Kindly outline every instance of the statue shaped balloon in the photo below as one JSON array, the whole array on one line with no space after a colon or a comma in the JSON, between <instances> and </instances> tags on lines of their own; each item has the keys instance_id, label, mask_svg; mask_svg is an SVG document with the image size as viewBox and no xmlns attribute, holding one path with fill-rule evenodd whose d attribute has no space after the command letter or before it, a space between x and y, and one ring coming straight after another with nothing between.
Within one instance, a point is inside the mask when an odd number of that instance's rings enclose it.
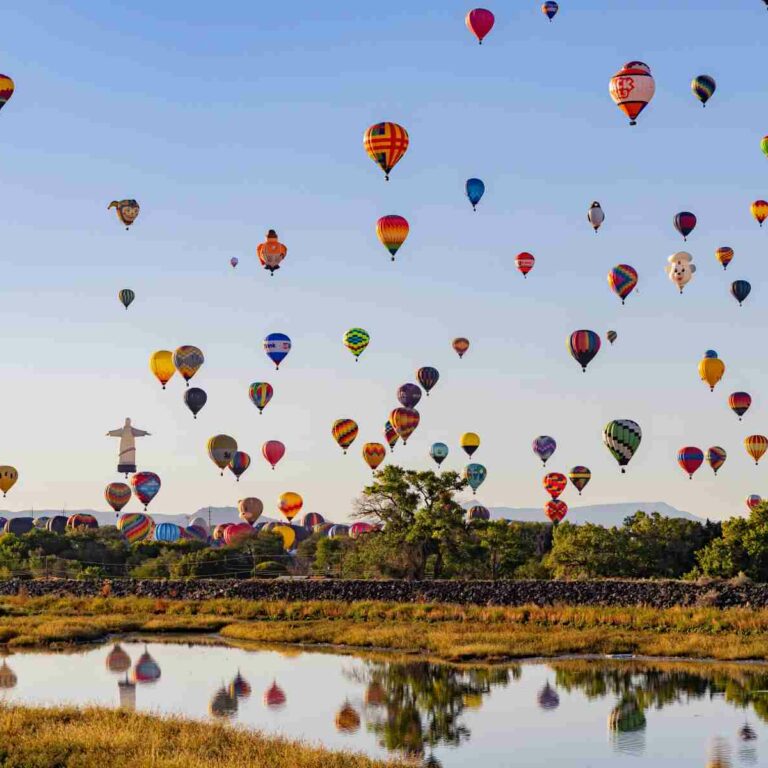
<instances>
[{"instance_id":1,"label":"statue shaped balloon","mask_svg":"<svg viewBox=\"0 0 768 768\"><path fill-rule=\"evenodd\" d=\"M137 472L135 453L135 437L150 436L149 432L132 427L131 418L126 418L124 426L108 432L106 436L116 437L120 437L119 455L117 471L126 475Z\"/></svg>"}]
</instances>

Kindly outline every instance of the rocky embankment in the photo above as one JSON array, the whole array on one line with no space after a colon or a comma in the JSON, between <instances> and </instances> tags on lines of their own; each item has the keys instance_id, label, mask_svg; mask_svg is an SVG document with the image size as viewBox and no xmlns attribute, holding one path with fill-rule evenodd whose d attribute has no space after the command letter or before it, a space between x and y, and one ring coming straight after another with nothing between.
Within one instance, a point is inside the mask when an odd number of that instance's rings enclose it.
<instances>
[{"instance_id":1,"label":"rocky embankment","mask_svg":"<svg viewBox=\"0 0 768 768\"><path fill-rule=\"evenodd\" d=\"M676 581L640 581L618 580L584 581L502 581L498 582L460 581L378 581L310 579L304 580L202 580L189 581L116 579L107 581L54 579L46 580L0 579L0 596L24 594L30 597L57 595L80 597L96 597L100 596L198 600L222 598L299 601L324 600L351 602L356 601L417 602L512 606L529 604L542 605L566 604L575 605L639 605L666 608L676 606L707 606L720 607L747 606L755 608L768 608L768 584L714 582L706 584Z\"/></svg>"}]
</instances>

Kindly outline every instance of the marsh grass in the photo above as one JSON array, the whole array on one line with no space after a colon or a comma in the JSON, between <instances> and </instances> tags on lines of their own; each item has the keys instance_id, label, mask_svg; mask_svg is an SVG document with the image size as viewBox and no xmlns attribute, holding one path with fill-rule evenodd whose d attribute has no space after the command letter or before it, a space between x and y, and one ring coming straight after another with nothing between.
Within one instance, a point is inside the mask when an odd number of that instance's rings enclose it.
<instances>
[{"instance_id":1,"label":"marsh grass","mask_svg":"<svg viewBox=\"0 0 768 768\"><path fill-rule=\"evenodd\" d=\"M266 737L258 733L217 724L204 723L103 709L0 707L0 768L106 768L134 768L148 766L155 768L335 768L396 768L406 764L395 762L385 763L349 753L328 751L280 738Z\"/></svg>"},{"instance_id":2,"label":"marsh grass","mask_svg":"<svg viewBox=\"0 0 768 768\"><path fill-rule=\"evenodd\" d=\"M179 633L217 633L235 642L326 644L359 648L378 648L423 653L448 661L497 661L534 656L546 657L575 653L632 653L653 656L712 658L725 660L768 659L768 610L704 607L660 609L637 607L555 606L488 607L434 604L254 601L227 599L204 601L183 601L130 598L21 597L0 599L0 641L11 647L54 646L100 639L110 634L147 631L155 635Z\"/></svg>"}]
</instances>

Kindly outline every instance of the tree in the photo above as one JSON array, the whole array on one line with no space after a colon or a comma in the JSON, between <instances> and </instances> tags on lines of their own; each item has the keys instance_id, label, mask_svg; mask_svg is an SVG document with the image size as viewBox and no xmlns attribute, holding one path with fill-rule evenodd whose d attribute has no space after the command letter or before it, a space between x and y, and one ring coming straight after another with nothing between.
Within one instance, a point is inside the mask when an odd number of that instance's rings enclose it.
<instances>
[{"instance_id":1,"label":"tree","mask_svg":"<svg viewBox=\"0 0 768 768\"><path fill-rule=\"evenodd\" d=\"M547 564L552 570L555 578L590 578L635 576L638 572L637 546L626 528L607 528L593 524L574 525L567 523L557 525L554 532L552 549L546 559Z\"/></svg>"}]
</instances>

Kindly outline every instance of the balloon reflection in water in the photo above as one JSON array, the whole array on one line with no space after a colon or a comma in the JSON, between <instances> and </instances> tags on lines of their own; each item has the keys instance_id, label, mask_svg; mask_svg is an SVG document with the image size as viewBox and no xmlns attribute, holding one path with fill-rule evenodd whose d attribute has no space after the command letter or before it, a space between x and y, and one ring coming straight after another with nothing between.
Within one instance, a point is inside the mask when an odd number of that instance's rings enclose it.
<instances>
[{"instance_id":1,"label":"balloon reflection in water","mask_svg":"<svg viewBox=\"0 0 768 768\"><path fill-rule=\"evenodd\" d=\"M135 711L136 707L136 687L135 683L131 682L126 674L125 679L118 682L119 704L120 708L129 711Z\"/></svg>"},{"instance_id":2,"label":"balloon reflection in water","mask_svg":"<svg viewBox=\"0 0 768 768\"><path fill-rule=\"evenodd\" d=\"M544 687L539 692L537 696L537 701L540 708L545 711L557 709L560 703L560 699L556 690L547 681Z\"/></svg>"},{"instance_id":3,"label":"balloon reflection in water","mask_svg":"<svg viewBox=\"0 0 768 768\"><path fill-rule=\"evenodd\" d=\"M245 699L249 698L252 692L251 686L242 676L239 670L230 684L229 689L230 695L239 699Z\"/></svg>"},{"instance_id":4,"label":"balloon reflection in water","mask_svg":"<svg viewBox=\"0 0 768 768\"><path fill-rule=\"evenodd\" d=\"M611 712L608 719L608 727L616 750L628 754L642 754L645 749L645 740L644 733L646 725L646 716L635 695L629 693L621 699Z\"/></svg>"},{"instance_id":5,"label":"balloon reflection in water","mask_svg":"<svg viewBox=\"0 0 768 768\"><path fill-rule=\"evenodd\" d=\"M126 652L119 643L115 643L106 658L106 665L108 670L113 673L120 674L127 672L130 668L131 664L130 656Z\"/></svg>"},{"instance_id":6,"label":"balloon reflection in water","mask_svg":"<svg viewBox=\"0 0 768 768\"><path fill-rule=\"evenodd\" d=\"M277 684L275 680L263 695L263 702L270 710L279 710L283 709L286 703L286 696L282 689Z\"/></svg>"},{"instance_id":7,"label":"balloon reflection in water","mask_svg":"<svg viewBox=\"0 0 768 768\"><path fill-rule=\"evenodd\" d=\"M18 678L11 668L7 664L6 660L4 658L1 665L0 663L0 690L8 690L14 688L18 682Z\"/></svg>"},{"instance_id":8,"label":"balloon reflection in water","mask_svg":"<svg viewBox=\"0 0 768 768\"><path fill-rule=\"evenodd\" d=\"M145 645L145 650L139 658L132 672L132 682L140 684L150 684L156 682L161 676L161 671L159 665L149 653Z\"/></svg>"},{"instance_id":9,"label":"balloon reflection in water","mask_svg":"<svg viewBox=\"0 0 768 768\"><path fill-rule=\"evenodd\" d=\"M209 712L213 717L222 718L232 718L237 714L238 708L237 698L226 688L222 686L217 691L212 698L209 704Z\"/></svg>"},{"instance_id":10,"label":"balloon reflection in water","mask_svg":"<svg viewBox=\"0 0 768 768\"><path fill-rule=\"evenodd\" d=\"M351 704L347 701L336 714L335 719L335 724L338 731L345 734L354 734L359 730L361 722L360 714L351 706Z\"/></svg>"},{"instance_id":11,"label":"balloon reflection in water","mask_svg":"<svg viewBox=\"0 0 768 768\"><path fill-rule=\"evenodd\" d=\"M712 738L709 754L709 758L707 764L707 768L730 768L732 764L729 745L723 738Z\"/></svg>"}]
</instances>

